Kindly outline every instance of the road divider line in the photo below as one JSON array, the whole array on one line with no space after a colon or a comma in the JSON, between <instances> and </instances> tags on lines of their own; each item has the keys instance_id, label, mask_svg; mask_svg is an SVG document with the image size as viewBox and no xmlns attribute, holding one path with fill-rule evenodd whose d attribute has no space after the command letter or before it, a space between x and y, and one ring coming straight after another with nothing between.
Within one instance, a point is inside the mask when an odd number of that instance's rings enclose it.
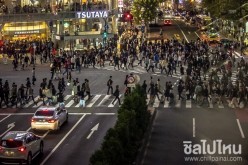
<instances>
[{"instance_id":1,"label":"road divider line","mask_svg":"<svg viewBox=\"0 0 248 165\"><path fill-rule=\"evenodd\" d=\"M67 133L60 141L53 149L45 158L41 163L40 165L44 165L46 162L51 156L58 148L64 141L71 133L79 124L84 118L86 115L85 113L77 122L69 131L68 133L67 131Z\"/></svg>"},{"instance_id":2,"label":"road divider line","mask_svg":"<svg viewBox=\"0 0 248 165\"><path fill-rule=\"evenodd\" d=\"M241 135L242 138L245 138L241 125L239 119L237 119L237 122Z\"/></svg>"},{"instance_id":3,"label":"road divider line","mask_svg":"<svg viewBox=\"0 0 248 165\"><path fill-rule=\"evenodd\" d=\"M198 38L200 38L200 37L197 33L196 31L195 33Z\"/></svg>"},{"instance_id":4,"label":"road divider line","mask_svg":"<svg viewBox=\"0 0 248 165\"><path fill-rule=\"evenodd\" d=\"M181 32L187 42L188 44L189 42L185 34L178 24L177 25Z\"/></svg>"},{"instance_id":5,"label":"road divider line","mask_svg":"<svg viewBox=\"0 0 248 165\"><path fill-rule=\"evenodd\" d=\"M33 128L30 127L25 131L28 132Z\"/></svg>"},{"instance_id":6,"label":"road divider line","mask_svg":"<svg viewBox=\"0 0 248 165\"><path fill-rule=\"evenodd\" d=\"M42 137L43 139L47 136L50 131L49 129Z\"/></svg>"},{"instance_id":7,"label":"road divider line","mask_svg":"<svg viewBox=\"0 0 248 165\"><path fill-rule=\"evenodd\" d=\"M8 115L2 119L1 118L0 123L4 121L6 119L12 115L10 114Z\"/></svg>"},{"instance_id":8,"label":"road divider line","mask_svg":"<svg viewBox=\"0 0 248 165\"><path fill-rule=\"evenodd\" d=\"M94 115L116 115L116 113L94 113Z\"/></svg>"},{"instance_id":9,"label":"road divider line","mask_svg":"<svg viewBox=\"0 0 248 165\"><path fill-rule=\"evenodd\" d=\"M193 118L193 137L197 136L194 134L196 134L195 125L195 118Z\"/></svg>"}]
</instances>

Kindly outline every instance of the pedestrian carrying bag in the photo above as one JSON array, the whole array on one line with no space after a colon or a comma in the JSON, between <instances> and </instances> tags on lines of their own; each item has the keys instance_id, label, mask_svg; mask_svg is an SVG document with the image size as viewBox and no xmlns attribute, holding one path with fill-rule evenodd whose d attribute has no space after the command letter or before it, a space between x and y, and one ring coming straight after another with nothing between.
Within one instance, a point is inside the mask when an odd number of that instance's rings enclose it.
<instances>
[{"instance_id":1,"label":"pedestrian carrying bag","mask_svg":"<svg viewBox=\"0 0 248 165\"><path fill-rule=\"evenodd\" d=\"M80 107L85 107L85 100L84 99L80 99L80 103L79 101Z\"/></svg>"}]
</instances>

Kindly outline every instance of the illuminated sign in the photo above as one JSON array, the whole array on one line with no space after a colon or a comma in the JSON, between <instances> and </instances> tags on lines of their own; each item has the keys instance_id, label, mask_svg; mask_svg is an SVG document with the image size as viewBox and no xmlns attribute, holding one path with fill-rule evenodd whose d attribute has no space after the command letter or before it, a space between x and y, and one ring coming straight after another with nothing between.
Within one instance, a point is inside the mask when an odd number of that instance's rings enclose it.
<instances>
[{"instance_id":1,"label":"illuminated sign","mask_svg":"<svg viewBox=\"0 0 248 165\"><path fill-rule=\"evenodd\" d=\"M76 14L76 18L82 19L89 18L104 18L108 17L108 11L85 11L83 12L77 12Z\"/></svg>"},{"instance_id":2,"label":"illuminated sign","mask_svg":"<svg viewBox=\"0 0 248 165\"><path fill-rule=\"evenodd\" d=\"M38 30L31 30L29 31L18 31L14 32L15 35L24 34L36 34L41 32Z\"/></svg>"}]
</instances>

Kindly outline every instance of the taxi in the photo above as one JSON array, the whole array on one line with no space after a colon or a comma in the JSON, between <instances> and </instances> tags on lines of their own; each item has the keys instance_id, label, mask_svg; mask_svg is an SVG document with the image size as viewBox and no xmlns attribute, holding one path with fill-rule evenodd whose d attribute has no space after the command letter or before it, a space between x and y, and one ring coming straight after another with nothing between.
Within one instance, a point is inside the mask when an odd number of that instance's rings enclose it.
<instances>
[{"instance_id":1,"label":"taxi","mask_svg":"<svg viewBox=\"0 0 248 165\"><path fill-rule=\"evenodd\" d=\"M68 114L67 110L63 107L56 107L50 106L52 107L41 107L36 111L31 120L31 128L35 130L59 130L62 125L67 122L68 122Z\"/></svg>"}]
</instances>

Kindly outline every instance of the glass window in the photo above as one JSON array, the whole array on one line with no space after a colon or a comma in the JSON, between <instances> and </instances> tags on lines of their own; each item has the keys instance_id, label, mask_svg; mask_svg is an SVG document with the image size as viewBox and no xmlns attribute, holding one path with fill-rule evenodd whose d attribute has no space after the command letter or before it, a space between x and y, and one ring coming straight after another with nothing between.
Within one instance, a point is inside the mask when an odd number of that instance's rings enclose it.
<instances>
[{"instance_id":1,"label":"glass window","mask_svg":"<svg viewBox=\"0 0 248 165\"><path fill-rule=\"evenodd\" d=\"M1 143L2 146L6 148L16 148L22 146L23 142L19 140L2 140Z\"/></svg>"},{"instance_id":2,"label":"glass window","mask_svg":"<svg viewBox=\"0 0 248 165\"><path fill-rule=\"evenodd\" d=\"M40 110L42 111L37 111L35 114L35 116L47 116L45 117L49 116L53 116L54 115L54 111L44 110Z\"/></svg>"}]
</instances>

